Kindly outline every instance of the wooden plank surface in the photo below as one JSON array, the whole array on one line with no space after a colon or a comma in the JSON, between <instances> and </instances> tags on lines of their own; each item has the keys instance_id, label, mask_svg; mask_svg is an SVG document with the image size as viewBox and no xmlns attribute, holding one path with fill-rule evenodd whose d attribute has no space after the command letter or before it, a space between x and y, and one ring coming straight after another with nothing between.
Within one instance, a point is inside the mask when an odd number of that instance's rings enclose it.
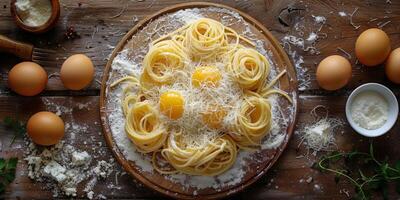
<instances>
[{"instance_id":1,"label":"wooden plank surface","mask_svg":"<svg viewBox=\"0 0 400 200\"><path fill-rule=\"evenodd\" d=\"M296 24L304 26L304 34L318 30L320 25L316 24L312 16L326 16L327 22L322 27L320 33L326 33L326 38L320 39L314 44L321 53L317 55L292 47L304 60L303 68L307 70L311 80L310 85L300 92L298 130L305 124L309 124L313 120L309 113L316 105L328 106L331 116L345 120L344 105L350 91L364 82L379 82L389 86L398 97L400 91L398 86L390 83L386 80L382 67L366 69L357 64L353 50L354 42L359 33L370 27L377 27L379 23L390 22L382 28L390 35L393 48L399 47L400 37L400 1L394 0L387 4L384 0L372 0L366 1L344 0L325 1L319 0L264 0L245 0L241 1L231 0L211 1L225 4L246 12L261 22L280 40L287 34L297 34ZM35 35L24 32L17 28L10 15L9 1L0 0L0 33L14 39L31 43L38 47L57 50L50 60L42 64L49 74L57 73L64 59L73 53L85 53L92 58L96 67L96 80L100 80L104 66L113 48L126 32L135 25L137 21L162 8L181 2L177 0L147 0L141 1L135 0L61 1L62 11L59 23L53 30L42 35ZM36 97L21 97L7 89L7 71L20 60L7 54L0 54L0 119L6 116L13 116L26 121L32 113L43 110L58 111L66 122L88 127L86 131L77 132L74 145L93 154L99 154L100 158L109 160L112 156L102 137L98 109L99 82L95 81L84 91L72 92L64 89L57 75L50 79L46 91ZM353 192L353 188L345 182L335 184L333 175L325 174L310 168L314 161L313 156L302 157L306 152L303 146L298 147L300 136L295 134L288 147L271 171L248 189L232 198L239 199L289 199L344 199L348 198L343 191ZM327 92L319 89L314 76L316 64L327 55L340 54L338 46L350 53L353 66L353 79L347 87L337 92ZM141 185L128 175L118 175L118 185L114 188L116 178L114 174L105 180L98 183L94 193L105 195L109 198L155 199L163 197ZM40 183L33 182L26 175L26 163L20 162L18 166L17 178L0 198L44 199L51 198L52 192L42 188ZM376 145L379 152L384 153L394 159L399 159L400 150L396 149L400 127L398 122L390 133L376 140ZM338 134L338 148L342 150L350 150L355 147L366 148L369 139L358 136L346 123L342 133ZM2 145L0 156L23 155L23 141L19 140L11 147L7 146L13 135L0 125L0 141ZM81 37L74 39L65 39L64 34L72 26ZM358 7L352 22L361 26L357 31L350 23L350 14ZM285 20L288 27L279 22L278 16ZM314 178L311 183L303 182L310 177ZM288 12L288 6L292 9L296 8L301 10ZM79 195L85 195L82 191L83 183L79 189ZM341 11L348 14L344 17L338 15ZM123 171L116 163L116 172ZM395 192L391 190L391 197L397 197ZM66 140L71 140L67 133ZM55 105L62 106L57 109Z\"/></svg>"}]
</instances>

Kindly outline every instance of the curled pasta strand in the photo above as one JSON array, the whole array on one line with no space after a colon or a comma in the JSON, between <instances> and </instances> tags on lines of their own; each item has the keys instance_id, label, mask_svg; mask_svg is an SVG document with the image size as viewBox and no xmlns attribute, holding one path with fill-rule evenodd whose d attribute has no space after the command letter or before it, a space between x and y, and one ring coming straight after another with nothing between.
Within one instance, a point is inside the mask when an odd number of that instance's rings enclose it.
<instances>
[{"instance_id":1,"label":"curled pasta strand","mask_svg":"<svg viewBox=\"0 0 400 200\"><path fill-rule=\"evenodd\" d=\"M155 170L162 174L174 174L178 172L177 170L173 169L164 169L159 165L160 161L158 157L157 158L157 153L161 152L160 151L159 149L158 151L154 151L152 154L152 160L153 166Z\"/></svg>"},{"instance_id":2,"label":"curled pasta strand","mask_svg":"<svg viewBox=\"0 0 400 200\"><path fill-rule=\"evenodd\" d=\"M225 27L221 23L214 20L205 18L201 18L196 21L189 26L186 31L185 36L185 42L184 44L188 49L191 55L195 60L199 60L200 58L204 60L215 57L222 48L228 45L227 37L225 33Z\"/></svg>"},{"instance_id":3,"label":"curled pasta strand","mask_svg":"<svg viewBox=\"0 0 400 200\"><path fill-rule=\"evenodd\" d=\"M263 88L262 89L260 92L261 93L263 93L269 90L272 86L276 84L278 80L286 74L286 69L284 70L277 75L270 83Z\"/></svg>"},{"instance_id":4,"label":"curled pasta strand","mask_svg":"<svg viewBox=\"0 0 400 200\"><path fill-rule=\"evenodd\" d=\"M237 153L237 148L234 142L230 136L226 135L216 139L209 144L204 147L194 148L190 148L185 145L181 140L179 135L171 134L167 142L167 146L161 151L161 155L176 169L181 172L188 174L195 175L200 175L213 176L222 173L227 170L232 166L236 159Z\"/></svg>"},{"instance_id":5,"label":"curled pasta strand","mask_svg":"<svg viewBox=\"0 0 400 200\"><path fill-rule=\"evenodd\" d=\"M141 81L149 81L155 83L163 84L171 82L174 74L173 71L179 69L184 69L188 62L188 58L180 43L174 40L165 40L155 44L150 48L143 61L143 65L144 71L142 75Z\"/></svg>"},{"instance_id":6,"label":"curled pasta strand","mask_svg":"<svg viewBox=\"0 0 400 200\"><path fill-rule=\"evenodd\" d=\"M228 70L239 84L243 88L249 90L258 90L262 86L269 74L270 68L269 63L265 57L255 50L250 48L242 47L235 52L231 55L230 60L228 64Z\"/></svg>"},{"instance_id":7,"label":"curled pasta strand","mask_svg":"<svg viewBox=\"0 0 400 200\"><path fill-rule=\"evenodd\" d=\"M243 148L247 147L249 148L260 145L261 141L268 133L270 129L271 125L271 118L272 116L270 103L262 97L256 96L249 96L246 101L243 101L241 105L234 125L233 130L230 134L234 140L235 140L239 147Z\"/></svg>"},{"instance_id":8,"label":"curled pasta strand","mask_svg":"<svg viewBox=\"0 0 400 200\"><path fill-rule=\"evenodd\" d=\"M164 144L166 140L168 135L166 130L159 120L159 113L155 110L153 106L148 103L149 102L143 101L145 102L136 102L131 109L128 110L125 126L125 130L129 138L136 146L140 152L147 153L156 151L161 148Z\"/></svg>"},{"instance_id":9,"label":"curled pasta strand","mask_svg":"<svg viewBox=\"0 0 400 200\"><path fill-rule=\"evenodd\" d=\"M137 101L137 95L131 91L134 89L140 87L140 84L137 78L133 76L127 76L117 80L110 85L110 88L114 88L115 87L123 82L126 82L126 86L123 90L122 95L123 93L122 100L122 108L125 116L127 115L128 109L131 105Z\"/></svg>"}]
</instances>

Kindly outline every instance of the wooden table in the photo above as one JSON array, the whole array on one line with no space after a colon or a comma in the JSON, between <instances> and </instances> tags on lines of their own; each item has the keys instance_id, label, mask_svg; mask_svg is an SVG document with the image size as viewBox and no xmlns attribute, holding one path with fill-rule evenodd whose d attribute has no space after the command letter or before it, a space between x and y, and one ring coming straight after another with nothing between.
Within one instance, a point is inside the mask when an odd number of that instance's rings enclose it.
<instances>
[{"instance_id":1,"label":"wooden table","mask_svg":"<svg viewBox=\"0 0 400 200\"><path fill-rule=\"evenodd\" d=\"M10 55L0 54L0 117L13 116L25 122L33 113L43 110L57 111L54 105L61 105L62 118L68 123L88 124L88 131L79 131L74 145L95 155L92 147L96 147L96 153L103 159L110 159L112 155L105 144L101 131L98 107L99 101L99 81L104 67L113 48L122 37L137 21L162 8L181 2L177 0L148 0L112 1L108 0L86 1L75 0L61 1L62 11L58 25L51 31L42 35L35 35L24 32L17 28L10 14L9 1L4 0L0 1L0 34L22 41L31 43L38 47L47 48L56 50L56 60L43 65L49 75L58 72L63 60L68 56L75 53L84 53L91 57L96 67L95 81L84 91L66 91L58 77L50 78L45 92L35 97L21 97L7 89L7 71L20 60ZM280 40L287 34L298 34L295 24L304 25L304 37L312 31L316 31L318 27L312 16L324 16L327 20L320 32L320 39L314 44L321 54L313 54L294 47L290 48L304 58L303 69L307 69L311 81L309 86L300 91L298 123L297 129L313 120L309 113L317 105L327 106L331 116L345 120L344 108L345 102L350 92L362 83L373 82L383 83L391 88L398 97L400 92L399 87L388 82L384 75L383 67L367 69L357 64L353 50L356 37L365 29L384 24L383 29L390 35L393 48L399 47L400 37L400 1L396 0L389 1L379 0L358 1L354 0L296 0L253 0L219 0L214 2L226 4L248 13L261 22ZM269 173L248 189L232 198L242 199L348 199L344 191L349 191L351 195L354 190L348 182L342 181L337 185L334 181L334 175L322 173L310 167L315 160L313 156L302 157L306 152L303 146L298 147L299 135L295 133L287 148L278 162ZM316 64L325 57L332 54L343 54L338 47L350 53L353 66L353 77L347 88L334 92L320 90L315 80ZM115 176L111 175L107 180L98 183L94 192L112 198L155 199L163 197L141 185L128 175L120 176L118 187L110 188L110 184L115 182ZM41 184L36 184L26 176L26 164L21 161L18 165L17 178L0 198L20 198L24 199L39 198L51 198L52 192L41 188ZM400 126L398 122L389 134L375 139L376 149L393 159L399 159L400 148L397 150ZM353 148L366 148L369 139L359 136L346 124L343 129L343 133L338 133L338 149L349 150ZM0 125L0 140L3 146L0 152L1 157L16 156L23 157L22 138L11 147L7 146L13 135ZM69 27L73 27L80 36L74 39L66 39L64 35ZM349 16L356 10L352 20L355 26L361 25L357 30L351 25ZM396 193L391 188L390 197L395 199ZM122 172L121 168L116 164L116 172ZM345 12L348 16L340 16L338 12ZM313 177L310 183L304 181ZM282 20L278 20L279 15Z\"/></svg>"}]
</instances>

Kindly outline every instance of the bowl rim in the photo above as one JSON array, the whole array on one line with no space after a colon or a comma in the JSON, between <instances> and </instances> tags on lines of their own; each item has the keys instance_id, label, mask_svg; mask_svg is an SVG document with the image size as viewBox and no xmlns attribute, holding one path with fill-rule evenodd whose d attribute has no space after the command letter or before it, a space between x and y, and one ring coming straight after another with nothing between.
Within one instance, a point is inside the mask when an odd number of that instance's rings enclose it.
<instances>
[{"instance_id":1,"label":"bowl rim","mask_svg":"<svg viewBox=\"0 0 400 200\"><path fill-rule=\"evenodd\" d=\"M347 120L352 128L358 133L364 136L369 137L377 137L383 135L388 132L389 132L391 128L395 125L399 111L399 108L397 99L393 92L389 88L384 85L377 83L366 83L355 88L349 96L346 102L345 111ZM389 105L393 105L393 107L389 107L389 110L394 110L388 113L392 112L396 115L389 115L388 119L383 126L377 129L369 130L361 127L355 123L351 117L351 113L350 108L353 101L355 97L359 94L365 91L373 91L378 93L385 98ZM377 87L383 90L370 89L373 87ZM387 96L383 94L386 93L390 95L388 100ZM394 120L389 116L397 116Z\"/></svg>"},{"instance_id":2,"label":"bowl rim","mask_svg":"<svg viewBox=\"0 0 400 200\"><path fill-rule=\"evenodd\" d=\"M15 21L18 27L28 32L35 33L42 33L46 32L54 27L57 23L60 16L61 9L59 0L50 0L52 8L51 14L49 19L43 24L39 26L30 26L24 23L22 19L19 16L17 10L15 6L16 0L11 0L10 2L10 6L11 14Z\"/></svg>"}]
</instances>

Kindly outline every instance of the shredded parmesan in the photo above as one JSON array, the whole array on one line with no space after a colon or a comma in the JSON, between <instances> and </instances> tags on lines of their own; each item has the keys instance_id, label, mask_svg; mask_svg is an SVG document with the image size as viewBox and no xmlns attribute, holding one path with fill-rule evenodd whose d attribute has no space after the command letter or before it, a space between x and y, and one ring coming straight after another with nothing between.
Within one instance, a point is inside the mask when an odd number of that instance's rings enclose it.
<instances>
[{"instance_id":1,"label":"shredded parmesan","mask_svg":"<svg viewBox=\"0 0 400 200\"><path fill-rule=\"evenodd\" d=\"M301 140L300 144L304 144L307 149L313 151L313 155L320 151L328 151L333 147L331 146L336 146L335 139L335 133L339 127L343 126L343 122L339 119L331 118L328 117L328 111L326 107L319 105L314 108L311 112L311 115L317 119L313 122L305 126L301 131ZM321 118L317 113L317 109L321 109L325 110L325 116Z\"/></svg>"},{"instance_id":2,"label":"shredded parmesan","mask_svg":"<svg viewBox=\"0 0 400 200\"><path fill-rule=\"evenodd\" d=\"M355 25L353 21L353 17L356 12L357 12L359 8L357 6L352 13L350 15L350 23L354 28L355 29L357 30L358 29L362 26L359 25Z\"/></svg>"},{"instance_id":3,"label":"shredded parmesan","mask_svg":"<svg viewBox=\"0 0 400 200\"><path fill-rule=\"evenodd\" d=\"M277 76L276 64L272 58L273 52L265 48L265 43L257 37L251 27L238 13L224 9L212 7L203 8L185 9L156 19L133 36L132 41L145 40L146 43L151 43L152 39L174 30L200 17L217 16L225 26L233 26L238 23L243 25L236 31L241 35L249 39L254 43L257 50L268 59L271 66L271 72L268 78L269 81ZM249 162L263 162L265 158L259 159L257 155L258 151L252 152L240 151L235 164L225 173L215 177L197 176L190 176L182 174L163 175L167 179L178 184L184 188L195 188L193 194L202 195L202 189L211 188L218 190L229 185L235 185L241 182L248 174L248 166ZM123 90L121 87L115 89L106 91L107 97L107 103L106 110L109 116L101 120L105 121L109 121L112 134L119 148L127 159L135 163L141 173L147 174L154 173L154 169L151 163L151 158L140 153L128 138L124 130L124 120L120 96ZM276 94L267 97L272 106L272 125L270 133L262 142L261 149L279 148L283 142L287 141L286 129L294 112L293 108L281 107ZM133 50L130 48L126 48L117 55L113 62L108 85L123 76L141 73L141 62L148 49L148 45L143 45ZM235 91L231 90L232 93L222 94L215 101L221 101L224 99L231 99L235 97ZM229 110L222 123L223 126L234 119L234 115ZM196 140L194 145L201 145L201 136L193 135L185 139L192 140ZM229 87L225 85L223 78L228 80L229 76L223 76L220 83L220 88ZM226 93L227 91L223 90L207 91L210 93ZM169 87L179 89L183 86L176 84ZM295 55L296 59L300 59L299 64L303 62L303 58ZM193 102L193 105L187 105L193 109L198 109ZM285 112L289 109L290 111L289 117ZM195 118L186 120L199 120ZM234 108L238 105L230 105ZM133 69L132 73L128 72ZM201 101L197 100L192 102Z\"/></svg>"},{"instance_id":4,"label":"shredded parmesan","mask_svg":"<svg viewBox=\"0 0 400 200\"><path fill-rule=\"evenodd\" d=\"M149 99L153 102L158 102L161 94L162 94L168 91L179 91L185 100L185 104L183 116L178 120L173 120L164 115L161 115L163 121L166 121L184 132L183 137L185 143L189 144L193 147L201 147L206 145L220 134L220 130L209 128L204 125L203 117L202 113L209 111L216 110L215 105L222 105L227 113L227 117L224 117L223 123L221 124L223 129L234 123L235 118L234 114L237 113L238 105L240 105L241 99L243 92L239 86L228 73L221 73L222 77L219 83L219 87L203 87L199 88L191 87L191 77L185 77L190 74L199 66L195 63L187 65L188 74L184 73L179 73L174 76L176 79L174 84L170 85L164 85L160 88L153 88L149 91L154 99ZM219 72L224 72L225 65L222 63L217 63L215 67L220 68Z\"/></svg>"}]
</instances>

